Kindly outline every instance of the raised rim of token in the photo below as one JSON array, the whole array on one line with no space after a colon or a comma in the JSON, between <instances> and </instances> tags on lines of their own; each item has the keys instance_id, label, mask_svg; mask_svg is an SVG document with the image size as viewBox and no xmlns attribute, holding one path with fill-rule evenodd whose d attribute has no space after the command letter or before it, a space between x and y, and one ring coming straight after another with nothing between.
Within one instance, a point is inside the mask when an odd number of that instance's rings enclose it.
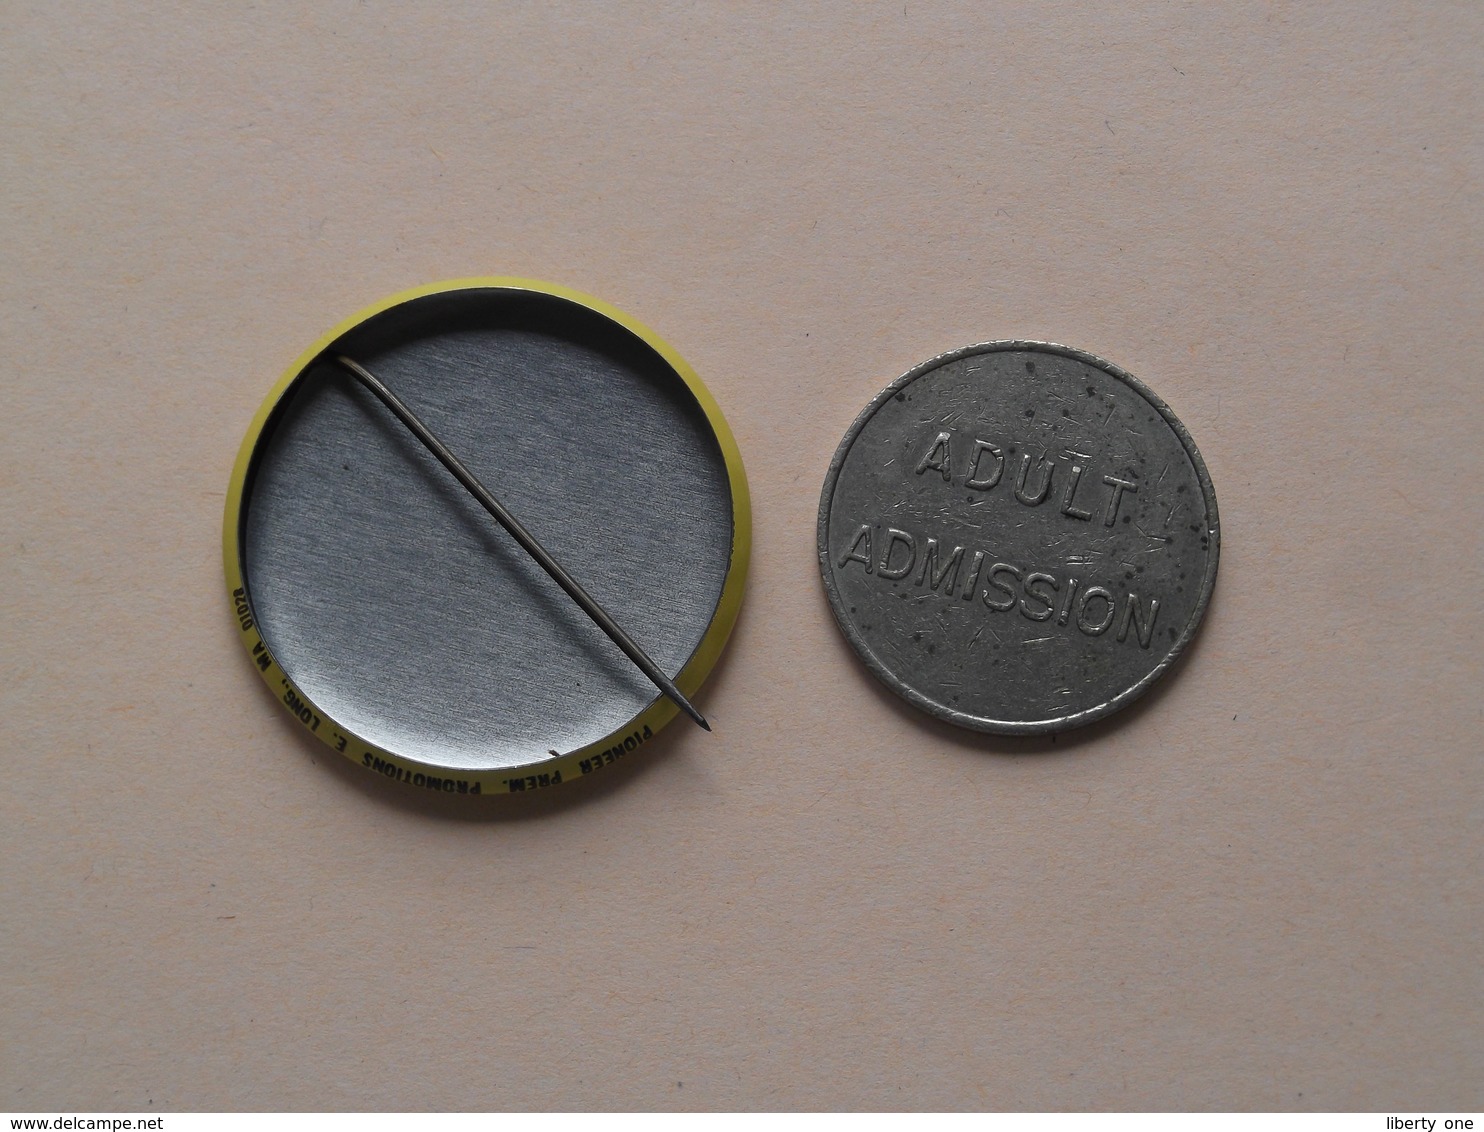
<instances>
[{"instance_id":1,"label":"raised rim of token","mask_svg":"<svg viewBox=\"0 0 1484 1132\"><path fill-rule=\"evenodd\" d=\"M1032 735L1056 733L1080 727L1110 715L1138 699L1179 659L1199 629L1213 592L1219 559L1220 524L1214 487L1205 464L1188 430L1163 400L1137 378L1116 365L1086 351L1054 343L1030 340L996 340L959 348L928 359L886 386L858 415L847 430L832 459L823 485L817 523L817 546L822 578L833 616L847 640L870 672L888 688L928 714L958 726L987 733ZM967 356L1010 351L1032 351L1068 357L1099 370L1125 384L1147 401L1173 430L1191 460L1207 509L1208 560L1195 607L1178 639L1157 665L1136 683L1105 702L1071 715L1028 721L991 719L958 711L930 699L901 680L878 657L851 623L834 581L828 545L830 511L839 474L855 440L876 412L906 386L944 365Z\"/></svg>"},{"instance_id":2,"label":"raised rim of token","mask_svg":"<svg viewBox=\"0 0 1484 1132\"><path fill-rule=\"evenodd\" d=\"M598 756L613 750L631 751L674 719L681 709L659 692L644 709L600 739L581 748L530 764L485 770L457 769L424 763L367 741L334 719L293 684L257 628L242 562L241 528L244 500L256 452L276 409L305 371L338 339L371 318L404 303L450 292L487 290L534 294L571 302L614 322L650 347L679 377L702 411L721 451L730 489L733 522L730 559L720 597L700 642L673 681L687 697L693 696L718 661L739 614L750 557L752 534L750 498L740 450L714 398L690 365L658 334L623 311L590 295L555 284L526 278L495 276L445 280L396 293L360 311L331 328L299 356L280 377L254 415L235 462L226 495L223 529L223 557L226 585L241 640L271 692L306 730L353 762L410 785L444 793L485 794L515 792L558 784L612 763Z\"/></svg>"}]
</instances>

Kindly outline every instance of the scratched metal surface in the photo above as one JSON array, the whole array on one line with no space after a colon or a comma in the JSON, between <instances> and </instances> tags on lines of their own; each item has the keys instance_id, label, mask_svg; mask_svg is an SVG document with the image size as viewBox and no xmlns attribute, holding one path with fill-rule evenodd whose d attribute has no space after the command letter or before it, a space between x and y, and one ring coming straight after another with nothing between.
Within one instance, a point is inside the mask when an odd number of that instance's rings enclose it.
<instances>
[{"instance_id":1,"label":"scratched metal surface","mask_svg":"<svg viewBox=\"0 0 1484 1132\"><path fill-rule=\"evenodd\" d=\"M340 368L321 363L307 370L260 443L244 518L244 563L253 609L267 642L290 677L326 712L361 737L411 759L444 768L486 769L529 765L597 740L629 720L656 697L657 691L391 415ZM554 299L485 290L429 297L395 309L350 333L332 348L358 359L397 392L669 674L678 672L698 644L717 605L730 558L732 518L727 472L714 437L684 383L645 345L599 316Z\"/></svg>"},{"instance_id":2,"label":"scratched metal surface","mask_svg":"<svg viewBox=\"0 0 1484 1132\"><path fill-rule=\"evenodd\" d=\"M1192 440L1168 408L1135 378L1089 354L1043 343L1008 342L969 347L926 362L886 388L851 426L829 470L821 500L818 534L821 569L835 618L865 664L882 681L925 711L961 726L992 732L1050 732L1091 722L1132 701L1168 668L1194 635L1214 584L1220 545L1215 492Z\"/></svg>"}]
</instances>

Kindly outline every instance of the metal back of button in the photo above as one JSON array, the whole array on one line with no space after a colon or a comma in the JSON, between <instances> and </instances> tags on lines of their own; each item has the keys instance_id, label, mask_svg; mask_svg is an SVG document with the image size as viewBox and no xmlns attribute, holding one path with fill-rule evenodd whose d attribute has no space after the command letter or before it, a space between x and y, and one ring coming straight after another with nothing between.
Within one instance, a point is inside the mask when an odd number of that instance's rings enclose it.
<instances>
[{"instance_id":1,"label":"metal back of button","mask_svg":"<svg viewBox=\"0 0 1484 1132\"><path fill-rule=\"evenodd\" d=\"M390 415L321 353L343 350L374 368L667 671L698 685L735 618L747 553L747 498L735 444L706 392L667 346L596 302L546 285L489 281L403 296L335 333L286 377L245 448L235 547L228 546L229 581L236 557L253 620L285 690L320 712L337 735L413 767L471 773L498 787L500 772L548 765L674 715L655 689Z\"/></svg>"}]
</instances>

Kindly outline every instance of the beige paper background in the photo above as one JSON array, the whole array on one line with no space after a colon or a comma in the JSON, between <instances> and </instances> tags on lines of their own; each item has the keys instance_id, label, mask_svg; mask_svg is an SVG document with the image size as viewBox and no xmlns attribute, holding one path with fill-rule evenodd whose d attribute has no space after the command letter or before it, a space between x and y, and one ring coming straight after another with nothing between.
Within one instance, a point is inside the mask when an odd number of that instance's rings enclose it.
<instances>
[{"instance_id":1,"label":"beige paper background","mask_svg":"<svg viewBox=\"0 0 1484 1132\"><path fill-rule=\"evenodd\" d=\"M343 2L308 5L6 4L0 50L4 231L0 581L5 775L0 805L0 1109L546 1108L1479 1108L1484 1079L1479 486L1484 9L1475 4L1165 5L1114 11L1058 5L393 5ZM235 636L219 567L220 512L230 465L254 408L291 359L333 323L394 290L468 273L534 275L593 292L651 324L696 366L729 416L746 458L757 511L754 569L738 633L701 699L717 734L677 726L622 768L546 795L463 804L393 788L307 739L264 689ZM1110 358L1148 381L1188 424L1213 472L1225 525L1221 577L1204 631L1187 662L1138 708L1057 742L983 739L930 723L876 687L834 629L816 574L813 521L826 464L849 421L884 383L935 352L1005 336L1061 340Z\"/></svg>"}]
</instances>

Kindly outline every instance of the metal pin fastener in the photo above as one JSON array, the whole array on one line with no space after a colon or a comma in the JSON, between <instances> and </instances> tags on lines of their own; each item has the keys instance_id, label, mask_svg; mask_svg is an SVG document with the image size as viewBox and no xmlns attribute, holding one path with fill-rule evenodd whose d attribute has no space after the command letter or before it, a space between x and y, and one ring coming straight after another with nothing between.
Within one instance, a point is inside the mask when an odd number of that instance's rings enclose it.
<instances>
[{"instance_id":1,"label":"metal pin fastener","mask_svg":"<svg viewBox=\"0 0 1484 1132\"><path fill-rule=\"evenodd\" d=\"M705 718L680 691L676 685L598 603L539 543L529 532L432 433L414 413L389 388L357 362L340 354L333 358L384 404L595 623L671 701L706 731L712 730Z\"/></svg>"}]
</instances>

